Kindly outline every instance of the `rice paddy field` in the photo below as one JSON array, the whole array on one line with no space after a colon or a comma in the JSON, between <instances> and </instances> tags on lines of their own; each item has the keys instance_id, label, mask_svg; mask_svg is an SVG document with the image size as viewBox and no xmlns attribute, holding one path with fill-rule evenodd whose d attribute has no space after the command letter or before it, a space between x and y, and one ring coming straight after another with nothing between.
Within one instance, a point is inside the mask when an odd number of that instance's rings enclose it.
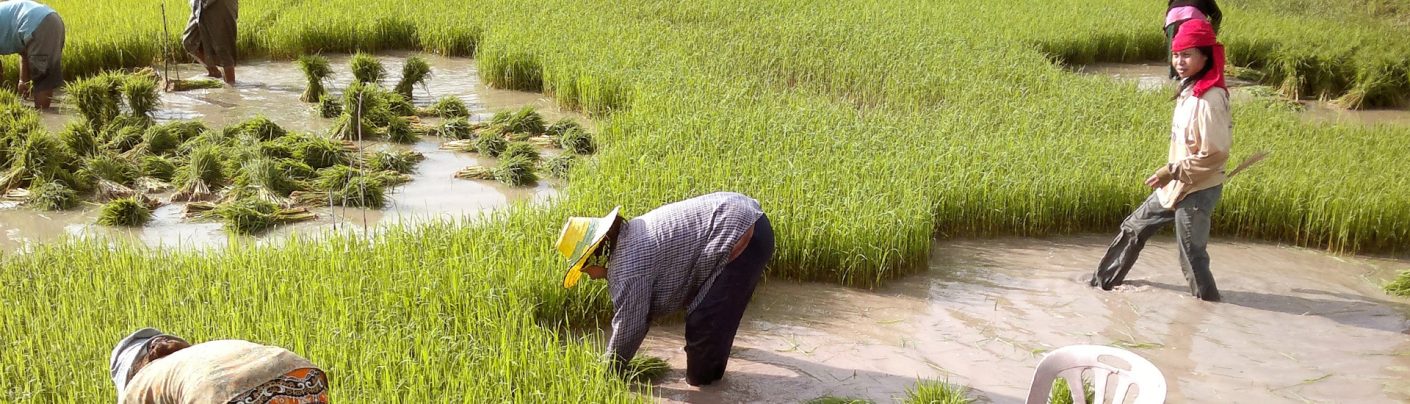
<instances>
[{"instance_id":1,"label":"rice paddy field","mask_svg":"<svg viewBox=\"0 0 1410 404\"><path fill-rule=\"evenodd\" d=\"M243 338L287 347L325 367L337 402L627 402L647 400L598 365L600 334L572 332L603 325L611 310L601 283L564 291L557 282L562 264L550 247L565 216L597 215L620 203L629 217L676 199L719 190L741 191L759 199L775 224L779 246L767 276L869 287L925 268L934 239L999 235L1035 236L1111 230L1147 192L1140 183L1165 157L1171 95L1136 91L1134 85L1071 73L1064 65L1159 60L1164 54L1160 2L1121 0L1094 6L1082 1L841 1L806 3L760 0L725 3L648 1L354 1L250 0L240 5L241 57L293 60L303 54L406 49L477 58L482 80L498 87L549 93L563 106L587 112L596 119L598 154L574 170L561 198L546 204L520 204L484 220L393 229L369 239L346 236L291 240L279 246L235 246L213 253L155 249L127 243L81 242L54 244L0 258L0 401L95 402L113 396L105 361L113 343L133 329L151 325L192 340ZM1235 104L1235 161L1263 149L1273 155L1226 187L1214 230L1223 235L1301 245L1348 253L1404 254L1410 247L1410 160L1410 127L1307 123L1288 103L1266 98ZM1285 97L1322 97L1355 108L1404 106L1410 93L1410 46L1405 1L1302 1L1287 9L1272 1L1228 1L1221 33L1232 63ZM165 3L155 1L48 1L64 18L69 34L64 61L70 75L87 77L107 69L160 66L164 48L174 48L187 16L184 2ZM6 56L3 87L12 89L17 58Z\"/></svg>"}]
</instances>

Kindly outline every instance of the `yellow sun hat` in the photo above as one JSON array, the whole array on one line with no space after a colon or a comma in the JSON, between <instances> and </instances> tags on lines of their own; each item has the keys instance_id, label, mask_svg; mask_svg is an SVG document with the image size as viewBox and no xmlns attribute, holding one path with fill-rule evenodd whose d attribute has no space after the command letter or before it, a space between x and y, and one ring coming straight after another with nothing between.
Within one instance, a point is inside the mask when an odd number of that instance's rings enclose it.
<instances>
[{"instance_id":1,"label":"yellow sun hat","mask_svg":"<svg viewBox=\"0 0 1410 404\"><path fill-rule=\"evenodd\" d=\"M581 270L587 260L600 246L605 237L618 217L619 205L605 216L600 218L590 217L570 217L560 233L557 243L557 251L570 261L570 266L564 277L563 284L564 288L570 288L577 283L582 274Z\"/></svg>"}]
</instances>

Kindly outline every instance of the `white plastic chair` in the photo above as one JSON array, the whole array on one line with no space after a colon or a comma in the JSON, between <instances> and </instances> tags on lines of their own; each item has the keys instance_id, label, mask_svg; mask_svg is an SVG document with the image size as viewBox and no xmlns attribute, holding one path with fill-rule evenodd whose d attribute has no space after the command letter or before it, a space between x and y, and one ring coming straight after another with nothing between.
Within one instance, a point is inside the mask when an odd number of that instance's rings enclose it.
<instances>
[{"instance_id":1,"label":"white plastic chair","mask_svg":"<svg viewBox=\"0 0 1410 404\"><path fill-rule=\"evenodd\" d=\"M1138 387L1138 395L1132 404L1157 404L1164 403L1167 387L1164 376L1151 362L1129 351L1107 346L1085 345L1074 345L1060 348L1047 354L1040 362L1036 370L1026 404L1047 404L1056 377L1063 376L1071 390L1074 403L1085 403L1084 385L1082 381L1084 371L1091 369L1091 378L1096 404L1105 403L1108 384L1114 386L1116 394L1111 396L1113 404L1123 403L1133 383Z\"/></svg>"}]
</instances>

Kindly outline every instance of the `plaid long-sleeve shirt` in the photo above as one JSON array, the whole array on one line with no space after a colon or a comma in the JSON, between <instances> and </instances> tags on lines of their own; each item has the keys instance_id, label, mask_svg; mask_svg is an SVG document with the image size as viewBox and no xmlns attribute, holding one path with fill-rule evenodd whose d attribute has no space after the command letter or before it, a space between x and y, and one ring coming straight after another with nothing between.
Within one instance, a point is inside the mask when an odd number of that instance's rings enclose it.
<instances>
[{"instance_id":1,"label":"plaid long-sleeve shirt","mask_svg":"<svg viewBox=\"0 0 1410 404\"><path fill-rule=\"evenodd\" d=\"M688 313L696 307L717 274L727 263L733 247L763 214L758 201L741 194L723 192L705 195L662 206L628 222L621 228L608 265L608 284L615 310L612 322L613 332L608 342L608 353L618 366L623 366L635 355L646 335L652 317L670 314L683 309Z\"/></svg>"}]
</instances>

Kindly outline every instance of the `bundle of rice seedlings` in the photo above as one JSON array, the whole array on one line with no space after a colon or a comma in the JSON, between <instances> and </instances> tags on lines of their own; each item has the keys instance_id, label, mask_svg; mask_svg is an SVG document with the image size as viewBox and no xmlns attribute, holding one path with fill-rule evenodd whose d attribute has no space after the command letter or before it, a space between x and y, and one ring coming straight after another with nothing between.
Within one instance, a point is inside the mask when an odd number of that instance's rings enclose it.
<instances>
[{"instance_id":1,"label":"bundle of rice seedlings","mask_svg":"<svg viewBox=\"0 0 1410 404\"><path fill-rule=\"evenodd\" d=\"M559 143L562 148L576 154L591 154L595 152L596 146L592 136L581 130L574 130L566 133L561 137Z\"/></svg>"},{"instance_id":2,"label":"bundle of rice seedlings","mask_svg":"<svg viewBox=\"0 0 1410 404\"><path fill-rule=\"evenodd\" d=\"M118 125L110 124L111 130L106 132L107 136L106 148L119 152L125 152L133 149L142 144L145 131L145 127L134 125Z\"/></svg>"},{"instance_id":3,"label":"bundle of rice seedlings","mask_svg":"<svg viewBox=\"0 0 1410 404\"><path fill-rule=\"evenodd\" d=\"M414 143L420 140L419 136L413 129L410 121L403 117L394 117L390 120L386 130L386 136L389 141L398 143L407 144Z\"/></svg>"},{"instance_id":4,"label":"bundle of rice seedlings","mask_svg":"<svg viewBox=\"0 0 1410 404\"><path fill-rule=\"evenodd\" d=\"M123 184L105 179L98 179L95 186L95 192L94 196L96 200L102 202L131 197L137 194L135 190Z\"/></svg>"},{"instance_id":5,"label":"bundle of rice seedlings","mask_svg":"<svg viewBox=\"0 0 1410 404\"><path fill-rule=\"evenodd\" d=\"M408 98L396 93L385 93L384 98L387 104L388 110L391 114L398 117L416 116L416 107L410 102Z\"/></svg>"},{"instance_id":6,"label":"bundle of rice seedlings","mask_svg":"<svg viewBox=\"0 0 1410 404\"><path fill-rule=\"evenodd\" d=\"M373 176L376 180L379 183L389 187L404 184L412 181L413 177L408 174L404 174L388 170L376 172Z\"/></svg>"},{"instance_id":7,"label":"bundle of rice seedlings","mask_svg":"<svg viewBox=\"0 0 1410 404\"><path fill-rule=\"evenodd\" d=\"M225 85L222 81L213 79L168 79L166 83L166 88L170 91L180 92L201 89L212 89L221 88Z\"/></svg>"},{"instance_id":8,"label":"bundle of rice seedlings","mask_svg":"<svg viewBox=\"0 0 1410 404\"><path fill-rule=\"evenodd\" d=\"M440 98L428 108L423 111L425 115L435 116L445 118L466 118L470 117L470 112L468 108L461 99L455 96L448 95Z\"/></svg>"},{"instance_id":9,"label":"bundle of rice seedlings","mask_svg":"<svg viewBox=\"0 0 1410 404\"><path fill-rule=\"evenodd\" d=\"M529 185L537 182L537 176L535 172L535 167L533 162L521 156L515 156L517 157L501 159L499 163L495 167L490 170L495 180L511 186L516 186Z\"/></svg>"},{"instance_id":10,"label":"bundle of rice seedlings","mask_svg":"<svg viewBox=\"0 0 1410 404\"><path fill-rule=\"evenodd\" d=\"M369 176L363 176L359 175L351 178L341 190L333 192L332 203L339 206L355 207L380 208L384 207L386 203L385 185L378 180Z\"/></svg>"},{"instance_id":11,"label":"bundle of rice seedlings","mask_svg":"<svg viewBox=\"0 0 1410 404\"><path fill-rule=\"evenodd\" d=\"M61 178L65 173L65 165L72 162L73 158L64 144L54 135L41 131L30 133L28 137L19 142L17 147L11 145L9 158L10 164L8 170L0 171L0 192L26 185L33 179L42 178ZM68 185L77 187L74 183Z\"/></svg>"},{"instance_id":12,"label":"bundle of rice seedlings","mask_svg":"<svg viewBox=\"0 0 1410 404\"><path fill-rule=\"evenodd\" d=\"M627 380L638 383L652 383L669 372L670 366L668 362L661 358L652 356L642 355L638 355L628 362L626 375L624 375Z\"/></svg>"},{"instance_id":13,"label":"bundle of rice seedlings","mask_svg":"<svg viewBox=\"0 0 1410 404\"><path fill-rule=\"evenodd\" d=\"M302 181L309 180L317 176L317 171L302 161L291 159L281 159L277 161L278 169L286 175L293 181ZM304 186L299 186L299 188L304 188Z\"/></svg>"},{"instance_id":14,"label":"bundle of rice seedlings","mask_svg":"<svg viewBox=\"0 0 1410 404\"><path fill-rule=\"evenodd\" d=\"M207 126L201 121L189 120L173 121L153 126L148 128L148 132L157 131L162 131L167 132L181 143L184 143L200 135L208 130ZM147 136L152 136L149 132Z\"/></svg>"},{"instance_id":15,"label":"bundle of rice seedlings","mask_svg":"<svg viewBox=\"0 0 1410 404\"><path fill-rule=\"evenodd\" d=\"M531 107L526 106L516 111L503 111L495 114L491 121L492 124L501 125L509 132L520 133L526 133L534 135L543 134L546 129L544 120L538 112Z\"/></svg>"},{"instance_id":16,"label":"bundle of rice seedlings","mask_svg":"<svg viewBox=\"0 0 1410 404\"><path fill-rule=\"evenodd\" d=\"M367 160L367 166L370 170L377 171L393 171L399 173L406 174L411 173L414 169L416 164L425 159L424 155L418 152L408 150L406 151L378 151L371 153Z\"/></svg>"},{"instance_id":17,"label":"bundle of rice seedlings","mask_svg":"<svg viewBox=\"0 0 1410 404\"><path fill-rule=\"evenodd\" d=\"M248 161L241 166L238 175L235 180L238 195L233 198L251 197L281 206L288 206L290 202L287 197L292 192L298 189L280 169L276 161L268 158L257 158Z\"/></svg>"},{"instance_id":18,"label":"bundle of rice seedlings","mask_svg":"<svg viewBox=\"0 0 1410 404\"><path fill-rule=\"evenodd\" d=\"M148 222L151 217L151 212L144 203L132 197L116 199L104 205L100 212L97 223L102 225L113 226L140 226Z\"/></svg>"},{"instance_id":19,"label":"bundle of rice seedlings","mask_svg":"<svg viewBox=\"0 0 1410 404\"><path fill-rule=\"evenodd\" d=\"M560 138L567 133L574 130L583 131L583 128L574 120L572 118L564 117L546 128L544 134L556 138Z\"/></svg>"},{"instance_id":20,"label":"bundle of rice seedlings","mask_svg":"<svg viewBox=\"0 0 1410 404\"><path fill-rule=\"evenodd\" d=\"M351 157L349 153L342 144L327 138L309 135L305 135L300 137L293 143L294 157L314 169L321 169L349 162Z\"/></svg>"},{"instance_id":21,"label":"bundle of rice seedlings","mask_svg":"<svg viewBox=\"0 0 1410 404\"><path fill-rule=\"evenodd\" d=\"M445 120L436 131L437 136L449 139L470 139L473 133L473 126L465 117L458 117Z\"/></svg>"},{"instance_id":22,"label":"bundle of rice seedlings","mask_svg":"<svg viewBox=\"0 0 1410 404\"><path fill-rule=\"evenodd\" d=\"M279 141L283 138L274 140L259 142L259 155L263 157L267 157L279 159L286 159L294 157L294 150L292 145L288 142Z\"/></svg>"},{"instance_id":23,"label":"bundle of rice seedlings","mask_svg":"<svg viewBox=\"0 0 1410 404\"><path fill-rule=\"evenodd\" d=\"M538 163L542 158L537 148L527 142L510 142L500 155L503 158L523 157L534 163Z\"/></svg>"},{"instance_id":24,"label":"bundle of rice seedlings","mask_svg":"<svg viewBox=\"0 0 1410 404\"><path fill-rule=\"evenodd\" d=\"M319 115L324 118L333 118L337 117L343 113L343 107L336 97L325 95L318 100L318 107Z\"/></svg>"},{"instance_id":25,"label":"bundle of rice seedlings","mask_svg":"<svg viewBox=\"0 0 1410 404\"><path fill-rule=\"evenodd\" d=\"M97 136L92 126L85 122L78 121L74 122L70 122L59 135L63 142L75 156L83 157L95 154L98 150L98 141Z\"/></svg>"},{"instance_id":26,"label":"bundle of rice seedlings","mask_svg":"<svg viewBox=\"0 0 1410 404\"><path fill-rule=\"evenodd\" d=\"M354 115L345 113L344 115L338 117L329 131L329 136L334 139L350 141L363 140L369 140L375 138L377 134L376 126L364 119L360 119Z\"/></svg>"},{"instance_id":27,"label":"bundle of rice seedlings","mask_svg":"<svg viewBox=\"0 0 1410 404\"><path fill-rule=\"evenodd\" d=\"M144 194L165 192L170 190L174 187L170 183L158 178L144 176L134 180L134 184L137 190Z\"/></svg>"},{"instance_id":28,"label":"bundle of rice seedlings","mask_svg":"<svg viewBox=\"0 0 1410 404\"><path fill-rule=\"evenodd\" d=\"M275 222L274 217L279 208L277 205L268 201L250 198L245 198L221 204L210 210L209 214L219 217L225 225L227 230L237 234L253 234L267 229L274 226Z\"/></svg>"},{"instance_id":29,"label":"bundle of rice seedlings","mask_svg":"<svg viewBox=\"0 0 1410 404\"><path fill-rule=\"evenodd\" d=\"M78 204L78 197L77 192L60 182L52 181L42 181L33 185L30 189L30 194L27 204L35 208L42 210L54 211L71 209Z\"/></svg>"},{"instance_id":30,"label":"bundle of rice seedlings","mask_svg":"<svg viewBox=\"0 0 1410 404\"><path fill-rule=\"evenodd\" d=\"M277 139L286 135L287 131L264 116L258 115L235 126L235 133L246 136L252 137L262 141Z\"/></svg>"},{"instance_id":31,"label":"bundle of rice seedlings","mask_svg":"<svg viewBox=\"0 0 1410 404\"><path fill-rule=\"evenodd\" d=\"M358 52L353 55L350 63L352 72L354 76L355 81L359 83L369 83L374 84L378 83L385 73L385 69L380 60L372 55L362 52Z\"/></svg>"},{"instance_id":32,"label":"bundle of rice seedlings","mask_svg":"<svg viewBox=\"0 0 1410 404\"><path fill-rule=\"evenodd\" d=\"M220 150L214 146L204 146L192 152L186 165L178 169L175 180L177 187L177 191L172 197L172 201L204 201L212 199L216 190L223 185L226 179L220 159Z\"/></svg>"},{"instance_id":33,"label":"bundle of rice seedlings","mask_svg":"<svg viewBox=\"0 0 1410 404\"><path fill-rule=\"evenodd\" d=\"M907 389L907 396L903 403L908 404L972 404L975 400L969 397L969 390L966 386L951 384L945 381L918 380L915 386Z\"/></svg>"},{"instance_id":34,"label":"bundle of rice seedlings","mask_svg":"<svg viewBox=\"0 0 1410 404\"><path fill-rule=\"evenodd\" d=\"M395 92L409 100L413 98L412 93L413 87L417 84L424 84L432 70L426 60L420 57L413 56L407 59L403 67L401 79L395 87Z\"/></svg>"},{"instance_id":35,"label":"bundle of rice seedlings","mask_svg":"<svg viewBox=\"0 0 1410 404\"><path fill-rule=\"evenodd\" d=\"M95 127L101 127L120 114L121 83L117 76L110 74L101 74L73 81L66 86L68 103L75 106L83 117Z\"/></svg>"},{"instance_id":36,"label":"bundle of rice seedlings","mask_svg":"<svg viewBox=\"0 0 1410 404\"><path fill-rule=\"evenodd\" d=\"M1406 270L1399 273L1396 279L1386 283L1383 288L1387 293L1395 296L1410 297L1410 270Z\"/></svg>"},{"instance_id":37,"label":"bundle of rice seedlings","mask_svg":"<svg viewBox=\"0 0 1410 404\"><path fill-rule=\"evenodd\" d=\"M509 133L504 136L511 142L527 142L531 138L535 136L527 133L515 132L513 133Z\"/></svg>"},{"instance_id":38,"label":"bundle of rice seedlings","mask_svg":"<svg viewBox=\"0 0 1410 404\"><path fill-rule=\"evenodd\" d=\"M534 136L527 139L526 141L536 147L545 148L553 147L555 148L559 146L558 140L552 137L544 135L546 136Z\"/></svg>"},{"instance_id":39,"label":"bundle of rice seedlings","mask_svg":"<svg viewBox=\"0 0 1410 404\"><path fill-rule=\"evenodd\" d=\"M458 152L476 152L474 140L470 139L463 139L461 140L455 140L442 143L439 147L440 149Z\"/></svg>"},{"instance_id":40,"label":"bundle of rice seedlings","mask_svg":"<svg viewBox=\"0 0 1410 404\"><path fill-rule=\"evenodd\" d=\"M565 153L546 160L541 164L543 170L551 177L563 179L568 179L572 167L576 162L576 155Z\"/></svg>"},{"instance_id":41,"label":"bundle of rice seedlings","mask_svg":"<svg viewBox=\"0 0 1410 404\"><path fill-rule=\"evenodd\" d=\"M457 171L454 175L455 178L471 180L493 180L494 176L489 167L478 166L469 166Z\"/></svg>"},{"instance_id":42,"label":"bundle of rice seedlings","mask_svg":"<svg viewBox=\"0 0 1410 404\"><path fill-rule=\"evenodd\" d=\"M320 102L326 96L327 92L322 83L333 73L327 59L319 55L304 55L299 58L297 63L307 79L307 86L305 92L302 93L300 100L304 102Z\"/></svg>"},{"instance_id":43,"label":"bundle of rice seedlings","mask_svg":"<svg viewBox=\"0 0 1410 404\"><path fill-rule=\"evenodd\" d=\"M184 142L178 150L178 154L187 155L198 149L205 147L217 147L224 148L235 144L238 140L231 136L224 131L207 130Z\"/></svg>"},{"instance_id":44,"label":"bundle of rice seedlings","mask_svg":"<svg viewBox=\"0 0 1410 404\"><path fill-rule=\"evenodd\" d=\"M140 174L138 167L130 161L121 158L111 153L101 153L88 159L84 162L84 166L80 171L97 179L110 181L122 184L131 184L133 180Z\"/></svg>"},{"instance_id":45,"label":"bundle of rice seedlings","mask_svg":"<svg viewBox=\"0 0 1410 404\"><path fill-rule=\"evenodd\" d=\"M475 148L481 154L492 157L498 157L508 146L509 142L501 136L487 133L481 133L475 137Z\"/></svg>"},{"instance_id":46,"label":"bundle of rice seedlings","mask_svg":"<svg viewBox=\"0 0 1410 404\"><path fill-rule=\"evenodd\" d=\"M161 127L155 126L145 131L142 142L145 150L149 153L157 155L170 155L175 153L180 147L182 142L177 132L170 130L158 129Z\"/></svg>"},{"instance_id":47,"label":"bundle of rice seedlings","mask_svg":"<svg viewBox=\"0 0 1410 404\"><path fill-rule=\"evenodd\" d=\"M166 181L172 181L176 170L175 164L165 157L159 156L146 156L142 158L140 165L140 171L142 176L150 177Z\"/></svg>"},{"instance_id":48,"label":"bundle of rice seedlings","mask_svg":"<svg viewBox=\"0 0 1410 404\"><path fill-rule=\"evenodd\" d=\"M1049 398L1048 402L1052 404L1074 404L1071 388L1065 377L1058 377L1054 382ZM1095 391L1092 382L1089 378L1083 377L1084 403L1093 403L1095 398Z\"/></svg>"},{"instance_id":49,"label":"bundle of rice seedlings","mask_svg":"<svg viewBox=\"0 0 1410 404\"><path fill-rule=\"evenodd\" d=\"M150 117L160 104L160 97L157 83L155 77L143 75L128 75L121 84L121 92L126 100L129 113L134 116Z\"/></svg>"}]
</instances>

